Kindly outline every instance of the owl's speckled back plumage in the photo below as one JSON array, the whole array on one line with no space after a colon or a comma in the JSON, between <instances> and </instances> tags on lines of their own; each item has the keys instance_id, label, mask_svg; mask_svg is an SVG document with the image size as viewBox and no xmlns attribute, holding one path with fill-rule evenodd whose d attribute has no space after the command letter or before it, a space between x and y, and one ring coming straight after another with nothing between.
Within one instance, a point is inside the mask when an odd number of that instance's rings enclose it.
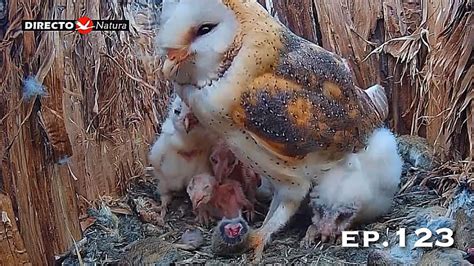
<instances>
[{"instance_id":1,"label":"owl's speckled back plumage","mask_svg":"<svg viewBox=\"0 0 474 266\"><path fill-rule=\"evenodd\" d=\"M246 91L242 93L240 108L244 119L239 119L249 131L253 132L259 137L263 139L272 147L286 156L305 156L308 152L319 151L324 151L333 155L358 150L364 146L368 135L382 122L373 104L365 93L354 86L351 75L340 58L333 54L284 30L280 37L284 47L280 52L271 75L265 74L256 79Z\"/></svg>"}]
</instances>

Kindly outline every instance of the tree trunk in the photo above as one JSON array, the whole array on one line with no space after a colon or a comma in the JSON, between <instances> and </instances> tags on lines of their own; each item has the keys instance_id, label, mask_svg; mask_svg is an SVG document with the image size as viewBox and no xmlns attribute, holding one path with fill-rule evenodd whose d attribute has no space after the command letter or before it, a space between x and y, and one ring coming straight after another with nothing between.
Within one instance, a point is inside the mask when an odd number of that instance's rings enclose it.
<instances>
[{"instance_id":1,"label":"tree trunk","mask_svg":"<svg viewBox=\"0 0 474 266\"><path fill-rule=\"evenodd\" d=\"M15 216L10 198L6 195L0 192L0 219L1 217L0 226L0 265L4 265L31 264L28 254L26 250L22 239L19 233L15 219Z\"/></svg>"},{"instance_id":2,"label":"tree trunk","mask_svg":"<svg viewBox=\"0 0 474 266\"><path fill-rule=\"evenodd\" d=\"M37 1L18 0L9 2L7 28L0 44L1 65L0 70L0 151L2 158L0 173L0 191L5 191L12 200L15 212L10 217L17 218L20 232L33 264L51 264L54 256L67 250L74 241L81 238L79 218L93 202L103 196L121 196L125 191L128 180L143 173L149 146L154 140L167 105L169 90L159 76L159 63L153 39L157 29L156 21L160 8L151 2L142 1L125 5L115 1L102 1L98 2L61 0ZM105 18L130 20L131 32L92 32L87 35L65 32L20 32L22 19L76 19L84 14L93 19ZM27 99L22 92L23 82L29 75L45 87L46 95L40 95Z\"/></svg>"}]
</instances>

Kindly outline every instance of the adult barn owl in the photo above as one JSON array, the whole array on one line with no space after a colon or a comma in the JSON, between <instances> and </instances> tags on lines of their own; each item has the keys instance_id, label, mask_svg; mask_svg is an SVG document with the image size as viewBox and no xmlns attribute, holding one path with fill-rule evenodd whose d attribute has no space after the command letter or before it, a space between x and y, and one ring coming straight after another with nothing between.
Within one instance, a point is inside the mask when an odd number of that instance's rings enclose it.
<instances>
[{"instance_id":1,"label":"adult barn owl","mask_svg":"<svg viewBox=\"0 0 474 266\"><path fill-rule=\"evenodd\" d=\"M166 18L158 35L158 44L167 57L163 66L164 75L174 82L177 92L192 109L195 115L202 124L213 130L226 141L239 160L253 168L257 173L269 177L274 187L274 195L268 213L261 227L250 234L249 241L256 260L260 259L265 245L272 234L285 225L295 212L314 181L327 170L338 166L337 162L352 154L364 149L369 138L376 129L382 126L383 112L374 104L384 93L382 88L369 94L354 86L351 75L342 58L296 35L274 19L254 0L180 0L173 8L165 11Z\"/></svg>"}]
</instances>

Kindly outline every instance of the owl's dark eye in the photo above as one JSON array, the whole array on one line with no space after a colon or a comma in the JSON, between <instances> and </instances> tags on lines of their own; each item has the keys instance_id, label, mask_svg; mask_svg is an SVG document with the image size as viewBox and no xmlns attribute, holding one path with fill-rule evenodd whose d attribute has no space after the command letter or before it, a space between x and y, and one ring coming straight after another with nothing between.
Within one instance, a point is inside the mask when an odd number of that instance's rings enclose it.
<instances>
[{"instance_id":1,"label":"owl's dark eye","mask_svg":"<svg viewBox=\"0 0 474 266\"><path fill-rule=\"evenodd\" d=\"M174 113L177 115L180 115L181 111L178 109L174 109Z\"/></svg>"},{"instance_id":2,"label":"owl's dark eye","mask_svg":"<svg viewBox=\"0 0 474 266\"><path fill-rule=\"evenodd\" d=\"M201 25L198 30L196 34L197 36L201 36L206 34L213 30L217 25L217 24L206 23L206 24Z\"/></svg>"}]
</instances>

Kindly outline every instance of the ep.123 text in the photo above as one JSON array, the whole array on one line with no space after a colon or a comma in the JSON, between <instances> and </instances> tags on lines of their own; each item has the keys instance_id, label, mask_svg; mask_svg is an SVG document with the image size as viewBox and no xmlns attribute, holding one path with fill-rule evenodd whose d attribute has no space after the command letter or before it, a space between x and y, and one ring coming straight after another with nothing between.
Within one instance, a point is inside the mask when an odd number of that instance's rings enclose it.
<instances>
[{"instance_id":1,"label":"ep.123 text","mask_svg":"<svg viewBox=\"0 0 474 266\"><path fill-rule=\"evenodd\" d=\"M434 247L450 247L454 244L453 231L448 228L440 228L433 232L427 228L419 228L414 232L417 237L413 247L415 248ZM380 234L375 231L342 231L342 247L369 247L370 245L378 243L380 239ZM401 228L396 231L396 234L398 242L395 244L401 247L406 247L406 228ZM388 247L390 244L387 240L381 243L384 247ZM359 237L363 241L357 241ZM432 237L435 232L436 237Z\"/></svg>"}]
</instances>

